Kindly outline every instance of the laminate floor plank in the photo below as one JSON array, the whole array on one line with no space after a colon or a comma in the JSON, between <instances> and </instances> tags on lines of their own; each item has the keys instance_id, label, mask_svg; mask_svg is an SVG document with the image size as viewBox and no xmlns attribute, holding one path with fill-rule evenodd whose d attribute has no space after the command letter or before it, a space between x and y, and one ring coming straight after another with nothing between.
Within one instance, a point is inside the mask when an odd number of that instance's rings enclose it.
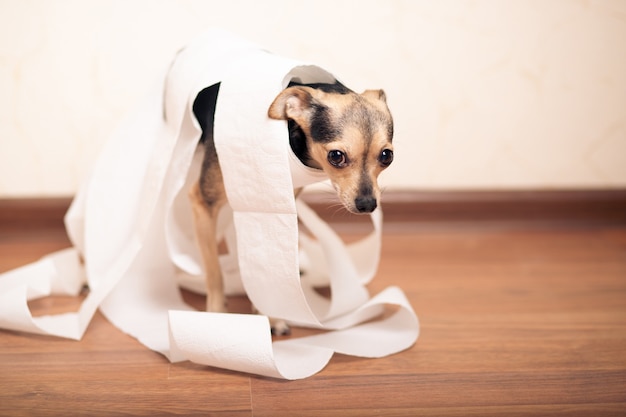
<instances>
[{"instance_id":1,"label":"laminate floor plank","mask_svg":"<svg viewBox=\"0 0 626 417\"><path fill-rule=\"evenodd\" d=\"M0 330L0 416L105 415L362 416L626 416L626 227L507 224L437 224L393 224L385 230L380 271L369 287L372 295L393 284L403 289L420 319L421 333L417 344L406 351L377 360L335 355L321 373L300 381L281 381L187 363L172 364L111 325L99 312L80 342ZM62 229L0 233L0 272L13 268L69 245ZM35 315L76 309L81 298L53 297L29 303ZM230 306L238 312L250 309L245 297L233 298ZM193 306L202 307L202 297L185 292L185 297ZM351 239L355 235L348 226L343 234ZM306 330L295 329L294 336L307 334Z\"/></svg>"}]
</instances>

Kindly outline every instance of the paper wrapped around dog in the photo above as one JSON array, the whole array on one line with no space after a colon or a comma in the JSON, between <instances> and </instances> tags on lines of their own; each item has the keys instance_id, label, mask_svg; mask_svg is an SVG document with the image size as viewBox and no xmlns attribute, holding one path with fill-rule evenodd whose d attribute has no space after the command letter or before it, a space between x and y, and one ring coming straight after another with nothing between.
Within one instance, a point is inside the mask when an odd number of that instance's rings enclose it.
<instances>
[{"instance_id":1,"label":"paper wrapped around dog","mask_svg":"<svg viewBox=\"0 0 626 417\"><path fill-rule=\"evenodd\" d=\"M268 119L266 110L277 94L294 78L301 82L332 82L336 79L323 69L272 55L249 43L214 30L196 39L176 56L163 81L108 142L66 216L66 227L74 247L0 276L0 328L80 339L97 308L116 326L173 361L190 360L202 364L287 379L304 378L322 370L334 352L365 357L380 357L411 347L419 333L418 320L401 290L392 286L371 299L364 285L373 277L379 258L381 211L373 212L373 234L349 247L303 203L294 199L293 188L325 179L321 172L303 166L290 150L285 122ZM220 229L230 252L220 258L227 292L245 292L263 315L222 314L193 311L181 298L178 286L203 289L201 264L195 242L187 189L198 175L202 149L197 146L201 131L192 111L193 100L202 89L221 83L215 116L215 139L230 207L220 213ZM77 313L32 318L26 300L55 293L76 294L86 282L90 291ZM293 324L329 330L318 335L272 342L267 316L282 318ZM327 300L312 289L317 284L330 284L332 297ZM374 321L387 303L399 306L392 315ZM298 219L313 233L314 239L298 232Z\"/></svg>"}]
</instances>

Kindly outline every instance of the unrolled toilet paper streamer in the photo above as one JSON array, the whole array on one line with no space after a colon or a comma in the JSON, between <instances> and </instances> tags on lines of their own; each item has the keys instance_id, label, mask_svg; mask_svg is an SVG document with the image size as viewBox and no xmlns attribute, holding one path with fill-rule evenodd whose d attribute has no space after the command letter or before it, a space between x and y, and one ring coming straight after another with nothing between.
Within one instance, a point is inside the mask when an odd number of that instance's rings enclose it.
<instances>
[{"instance_id":1,"label":"unrolled toilet paper streamer","mask_svg":"<svg viewBox=\"0 0 626 417\"><path fill-rule=\"evenodd\" d=\"M382 215L379 209L372 214L373 233L348 246L304 202L295 199L293 189L326 179L321 171L305 167L290 150L285 122L267 119L267 109L275 97L293 79L303 82L333 82L336 78L321 68L273 55L246 41L220 31L208 31L178 53L163 80L108 141L87 180L77 194L64 220L73 247L47 256L37 262L0 275L0 328L80 339L98 308L114 325L172 361L190 360L202 364L279 378L298 379L315 374L327 364L334 352L365 357L381 357L412 347L419 334L419 321L401 289L392 286L371 298L365 286L373 278L378 264ZM195 241L187 190L198 176L203 149L197 146L201 131L192 111L193 100L202 89L220 83L215 120L215 140L230 204L220 213L219 234L229 249L220 259L227 293L245 292L261 315L196 312L182 300L178 286L203 291L202 265ZM77 294L85 283L90 291L77 312L33 318L26 301L52 294ZM291 324L327 330L314 336L272 341L268 316L286 319ZM322 297L313 289L318 285L330 285L331 298ZM386 305L396 305L393 314L382 315ZM310 233L298 229L299 220Z\"/></svg>"}]
</instances>

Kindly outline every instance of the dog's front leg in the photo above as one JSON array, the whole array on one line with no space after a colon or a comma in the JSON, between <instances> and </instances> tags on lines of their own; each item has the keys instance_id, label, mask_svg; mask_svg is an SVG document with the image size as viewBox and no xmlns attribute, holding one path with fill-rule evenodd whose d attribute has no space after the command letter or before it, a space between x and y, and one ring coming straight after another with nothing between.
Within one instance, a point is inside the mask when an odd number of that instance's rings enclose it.
<instances>
[{"instance_id":1,"label":"dog's front leg","mask_svg":"<svg viewBox=\"0 0 626 417\"><path fill-rule=\"evenodd\" d=\"M190 189L189 196L192 206L196 237L200 249L203 262L207 290L206 309L209 312L226 312L226 300L224 294L224 288L218 255L218 244L216 235L217 227L217 219L219 211L225 202L225 198L216 200L212 204L208 204L201 194L199 181Z\"/></svg>"}]
</instances>

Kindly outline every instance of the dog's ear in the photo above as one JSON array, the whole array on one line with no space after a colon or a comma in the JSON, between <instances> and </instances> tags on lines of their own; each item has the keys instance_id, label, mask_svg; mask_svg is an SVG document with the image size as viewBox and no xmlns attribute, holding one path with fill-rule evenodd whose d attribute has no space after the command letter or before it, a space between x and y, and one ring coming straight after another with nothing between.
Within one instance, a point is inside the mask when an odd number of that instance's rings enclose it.
<instances>
[{"instance_id":1,"label":"dog's ear","mask_svg":"<svg viewBox=\"0 0 626 417\"><path fill-rule=\"evenodd\" d=\"M302 122L309 117L314 94L315 90L309 87L299 86L291 87L284 90L278 95L270 106L268 112L268 116L273 119L281 120L292 119L298 123Z\"/></svg>"},{"instance_id":2,"label":"dog's ear","mask_svg":"<svg viewBox=\"0 0 626 417\"><path fill-rule=\"evenodd\" d=\"M386 96L385 92L381 89L377 89L379 90L365 90L361 95L367 98L375 99L380 100L384 102L386 102Z\"/></svg>"}]
</instances>

